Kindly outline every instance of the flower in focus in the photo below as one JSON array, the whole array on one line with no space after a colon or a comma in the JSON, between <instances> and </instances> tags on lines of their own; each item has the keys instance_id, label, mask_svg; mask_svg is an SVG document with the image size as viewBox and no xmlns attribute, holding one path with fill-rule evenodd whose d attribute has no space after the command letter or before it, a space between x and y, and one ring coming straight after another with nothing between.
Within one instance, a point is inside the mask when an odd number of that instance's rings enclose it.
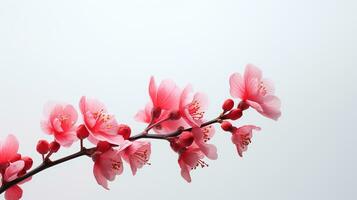
<instances>
[{"instance_id":1,"label":"flower in focus","mask_svg":"<svg viewBox=\"0 0 357 200\"><path fill-rule=\"evenodd\" d=\"M246 66L245 72L243 78L239 73L235 73L231 75L230 80L230 92L232 97L241 99L260 113L264 116L276 120L281 116L280 107L281 104L279 98L274 95L274 88L272 82L266 79L262 79L262 71L253 65L250 64Z\"/></svg>"},{"instance_id":2,"label":"flower in focus","mask_svg":"<svg viewBox=\"0 0 357 200\"><path fill-rule=\"evenodd\" d=\"M253 130L255 130L259 131L260 129L261 128L251 125L247 125L239 128L234 128L234 130L232 132L232 142L236 145L237 151L240 157L244 156L243 155L243 152L247 150L248 146L251 142L252 134Z\"/></svg>"},{"instance_id":3,"label":"flower in focus","mask_svg":"<svg viewBox=\"0 0 357 200\"><path fill-rule=\"evenodd\" d=\"M132 172L132 174L135 175L137 171L138 168L142 168L145 164L149 164L148 162L150 157L151 151L151 146L150 142L144 141L134 141L128 147L123 150L123 158L128 164L129 162Z\"/></svg>"},{"instance_id":4,"label":"flower in focus","mask_svg":"<svg viewBox=\"0 0 357 200\"><path fill-rule=\"evenodd\" d=\"M203 168L209 166L202 160L204 157L204 155L199 148L191 147L189 147L179 154L179 157L178 162L181 169L181 175L187 182L191 182L191 178L190 173L191 170L195 169L200 166Z\"/></svg>"},{"instance_id":5,"label":"flower in focus","mask_svg":"<svg viewBox=\"0 0 357 200\"><path fill-rule=\"evenodd\" d=\"M67 147L71 146L73 142L77 140L76 133L76 127L75 125L77 121L78 115L76 111L72 105L65 105L57 104L52 106L48 106L45 110L46 119L41 121L41 126L44 132L51 135L54 135L55 140L61 145Z\"/></svg>"},{"instance_id":6,"label":"flower in focus","mask_svg":"<svg viewBox=\"0 0 357 200\"><path fill-rule=\"evenodd\" d=\"M154 131L158 133L163 133L177 130L178 127L186 125L183 119L171 119L170 116L173 113L179 111L179 103L181 91L173 81L168 79L164 80L160 83L159 87L157 87L155 81L152 76L149 85L149 94L152 102L147 103L144 109L139 111L135 116L135 120L149 124L154 124L159 121L161 123L153 127Z\"/></svg>"},{"instance_id":7,"label":"flower in focus","mask_svg":"<svg viewBox=\"0 0 357 200\"><path fill-rule=\"evenodd\" d=\"M96 180L98 184L102 186L106 189L109 190L108 185L108 181L114 181L115 177L116 176L122 174L123 170L123 163L121 158L121 154L120 150L116 150L111 148L104 153L100 152L96 152L92 157L94 162L93 172Z\"/></svg>"},{"instance_id":8,"label":"flower in focus","mask_svg":"<svg viewBox=\"0 0 357 200\"><path fill-rule=\"evenodd\" d=\"M207 141L211 139L213 136L215 131L213 127L214 126L208 126L203 128L199 128L197 127L192 129L192 132L194 140L195 143L204 154L208 158L212 160L216 160L218 157L217 153L217 149L215 145L211 144L207 144Z\"/></svg>"},{"instance_id":9,"label":"flower in focus","mask_svg":"<svg viewBox=\"0 0 357 200\"><path fill-rule=\"evenodd\" d=\"M97 100L93 99L88 99L83 96L80 101L80 109L84 119L85 124L90 133L88 138L93 144L97 144L99 140L100 141L106 141L112 144L121 144L124 140L122 136L118 134L118 124L116 120L113 115L108 114L104 104L103 104Z\"/></svg>"},{"instance_id":10,"label":"flower in focus","mask_svg":"<svg viewBox=\"0 0 357 200\"><path fill-rule=\"evenodd\" d=\"M206 96L202 93L197 92L193 96L192 93L192 88L189 84L183 91L180 97L179 108L181 115L190 126L199 127L200 127L203 122L203 120L204 114L208 104L208 100Z\"/></svg>"}]
</instances>

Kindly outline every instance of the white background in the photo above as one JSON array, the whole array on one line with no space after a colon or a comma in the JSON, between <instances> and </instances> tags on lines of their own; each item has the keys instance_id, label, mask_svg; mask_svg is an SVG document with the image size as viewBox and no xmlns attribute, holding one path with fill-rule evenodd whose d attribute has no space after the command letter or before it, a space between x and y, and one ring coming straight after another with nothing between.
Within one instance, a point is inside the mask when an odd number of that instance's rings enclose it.
<instances>
[{"instance_id":1,"label":"white background","mask_svg":"<svg viewBox=\"0 0 357 200\"><path fill-rule=\"evenodd\" d=\"M356 118L356 71L357 33L356 0L263 0L199 1L191 0L171 1L167 0L95 1L91 0L73 1L26 1L0 0L0 137L4 138L8 133L14 133L20 140L22 153L33 156L39 165L39 156L34 152L38 138L51 138L41 133L39 123L42 117L42 106L49 100L68 102L77 106L82 94L102 100L121 123L129 123L135 132L139 132L145 126L134 121L132 116L148 102L147 86L150 75L155 75L157 79L172 78L181 86L192 83L196 89L207 93L211 101L208 117L213 118L218 112L222 101L229 96L228 76L234 72L243 72L245 64L253 63L261 67L265 76L275 81L277 95L282 99L282 118L277 122L267 119L254 112L248 112L240 124L254 124L262 127L262 131L254 136L253 141L243 159L239 158L229 136L219 131L213 141L218 146L219 160L209 161L210 167L192 171L193 183L187 184L180 176L176 156L164 141L153 141L152 165L141 170L133 178L127 166L124 174L110 184L111 190L107 192L97 184L92 174L92 161L84 157L56 167L35 176L32 181L24 185L24 199L134 199L356 199ZM62 155L76 151L77 146L64 151Z\"/></svg>"}]
</instances>

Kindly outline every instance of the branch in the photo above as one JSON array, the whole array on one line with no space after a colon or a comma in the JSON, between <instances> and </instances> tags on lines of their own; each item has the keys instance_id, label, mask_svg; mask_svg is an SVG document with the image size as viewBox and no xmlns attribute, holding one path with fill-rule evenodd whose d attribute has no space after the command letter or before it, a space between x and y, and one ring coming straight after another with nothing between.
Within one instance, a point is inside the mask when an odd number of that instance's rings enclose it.
<instances>
[{"instance_id":1,"label":"branch","mask_svg":"<svg viewBox=\"0 0 357 200\"><path fill-rule=\"evenodd\" d=\"M4 192L9 188L37 174L42 171L57 165L71 160L82 156L86 155L90 157L95 151L96 147L91 148L87 149L83 147L81 150L76 153L70 155L59 159L54 161L52 161L48 158L46 158L42 164L32 170L28 172L24 175L13 180L9 182L5 182L0 188L0 195ZM158 139L167 140L170 138L178 136L183 132L192 130L192 127L184 129L179 129L171 133L159 135L160 134L149 134L145 131L137 135L133 136L128 139L131 141L135 141L135 140L147 138L148 139ZM201 125L201 128L208 126L212 124L220 122L222 119L222 115L220 115L220 116L212 120L206 122Z\"/></svg>"}]
</instances>

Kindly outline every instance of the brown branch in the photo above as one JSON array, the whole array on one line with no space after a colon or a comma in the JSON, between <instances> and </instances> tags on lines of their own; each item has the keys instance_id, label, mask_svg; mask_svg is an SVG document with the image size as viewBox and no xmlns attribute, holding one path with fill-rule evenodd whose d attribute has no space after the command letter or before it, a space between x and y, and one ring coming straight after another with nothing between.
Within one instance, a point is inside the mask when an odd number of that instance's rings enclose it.
<instances>
[{"instance_id":1,"label":"brown branch","mask_svg":"<svg viewBox=\"0 0 357 200\"><path fill-rule=\"evenodd\" d=\"M90 157L95 151L96 147L91 148L87 149L81 146L81 150L76 153L67 156L54 161L52 161L48 158L45 158L42 164L32 170L28 172L24 175L13 180L9 182L4 182L2 186L0 188L0 195L4 192L9 188L35 175L42 171L57 165L85 155ZM159 135L161 134L149 134L145 131L137 135L133 136L129 138L130 141L134 141L140 139L158 139L167 140L170 138L178 136L183 132L192 130L192 127L184 129L179 129L171 133L165 134ZM208 121L202 124L201 127L202 128L221 121L222 117L222 115L220 115L220 116L210 121Z\"/></svg>"}]
</instances>

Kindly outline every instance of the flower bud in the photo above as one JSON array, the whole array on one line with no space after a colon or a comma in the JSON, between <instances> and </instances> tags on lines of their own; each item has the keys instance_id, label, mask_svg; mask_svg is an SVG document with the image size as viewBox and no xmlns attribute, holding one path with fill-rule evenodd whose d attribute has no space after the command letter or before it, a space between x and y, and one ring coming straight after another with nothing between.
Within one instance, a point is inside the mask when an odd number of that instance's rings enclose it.
<instances>
[{"instance_id":1,"label":"flower bud","mask_svg":"<svg viewBox=\"0 0 357 200\"><path fill-rule=\"evenodd\" d=\"M45 140L39 140L36 147L37 152L43 155L48 153L49 151L49 143Z\"/></svg>"},{"instance_id":2,"label":"flower bud","mask_svg":"<svg viewBox=\"0 0 357 200\"><path fill-rule=\"evenodd\" d=\"M56 153L60 148L60 144L58 142L54 141L52 142L51 142L49 146L50 146L50 150L51 152Z\"/></svg>"},{"instance_id":3,"label":"flower bud","mask_svg":"<svg viewBox=\"0 0 357 200\"><path fill-rule=\"evenodd\" d=\"M223 111L226 112L231 110L234 106L234 101L232 99L229 99L225 100L225 101L222 106Z\"/></svg>"},{"instance_id":4,"label":"flower bud","mask_svg":"<svg viewBox=\"0 0 357 200\"><path fill-rule=\"evenodd\" d=\"M248 105L245 101L241 101L238 106L239 109L244 110L248 109L249 107L249 103Z\"/></svg>"},{"instance_id":5,"label":"flower bud","mask_svg":"<svg viewBox=\"0 0 357 200\"><path fill-rule=\"evenodd\" d=\"M240 109L234 109L230 111L225 117L228 119L235 120L239 119L242 115L242 110Z\"/></svg>"},{"instance_id":6,"label":"flower bud","mask_svg":"<svg viewBox=\"0 0 357 200\"><path fill-rule=\"evenodd\" d=\"M26 156L21 158L24 162L25 163L24 170L28 170L32 167L33 163L33 162L32 158Z\"/></svg>"},{"instance_id":7,"label":"flower bud","mask_svg":"<svg viewBox=\"0 0 357 200\"><path fill-rule=\"evenodd\" d=\"M131 131L130 127L124 124L120 124L118 127L118 129L117 133L120 135L122 135L125 140L129 139L130 135L131 135Z\"/></svg>"},{"instance_id":8,"label":"flower bud","mask_svg":"<svg viewBox=\"0 0 357 200\"><path fill-rule=\"evenodd\" d=\"M231 123L227 121L223 121L221 124L221 128L225 131L231 131L233 127Z\"/></svg>"},{"instance_id":9,"label":"flower bud","mask_svg":"<svg viewBox=\"0 0 357 200\"><path fill-rule=\"evenodd\" d=\"M78 138L82 140L88 137L89 136L89 132L87 128L86 128L84 124L82 124L78 126L76 131L77 135Z\"/></svg>"},{"instance_id":10,"label":"flower bud","mask_svg":"<svg viewBox=\"0 0 357 200\"><path fill-rule=\"evenodd\" d=\"M99 141L97 144L97 148L96 150L103 153L107 151L111 148L111 144L105 141Z\"/></svg>"}]
</instances>

